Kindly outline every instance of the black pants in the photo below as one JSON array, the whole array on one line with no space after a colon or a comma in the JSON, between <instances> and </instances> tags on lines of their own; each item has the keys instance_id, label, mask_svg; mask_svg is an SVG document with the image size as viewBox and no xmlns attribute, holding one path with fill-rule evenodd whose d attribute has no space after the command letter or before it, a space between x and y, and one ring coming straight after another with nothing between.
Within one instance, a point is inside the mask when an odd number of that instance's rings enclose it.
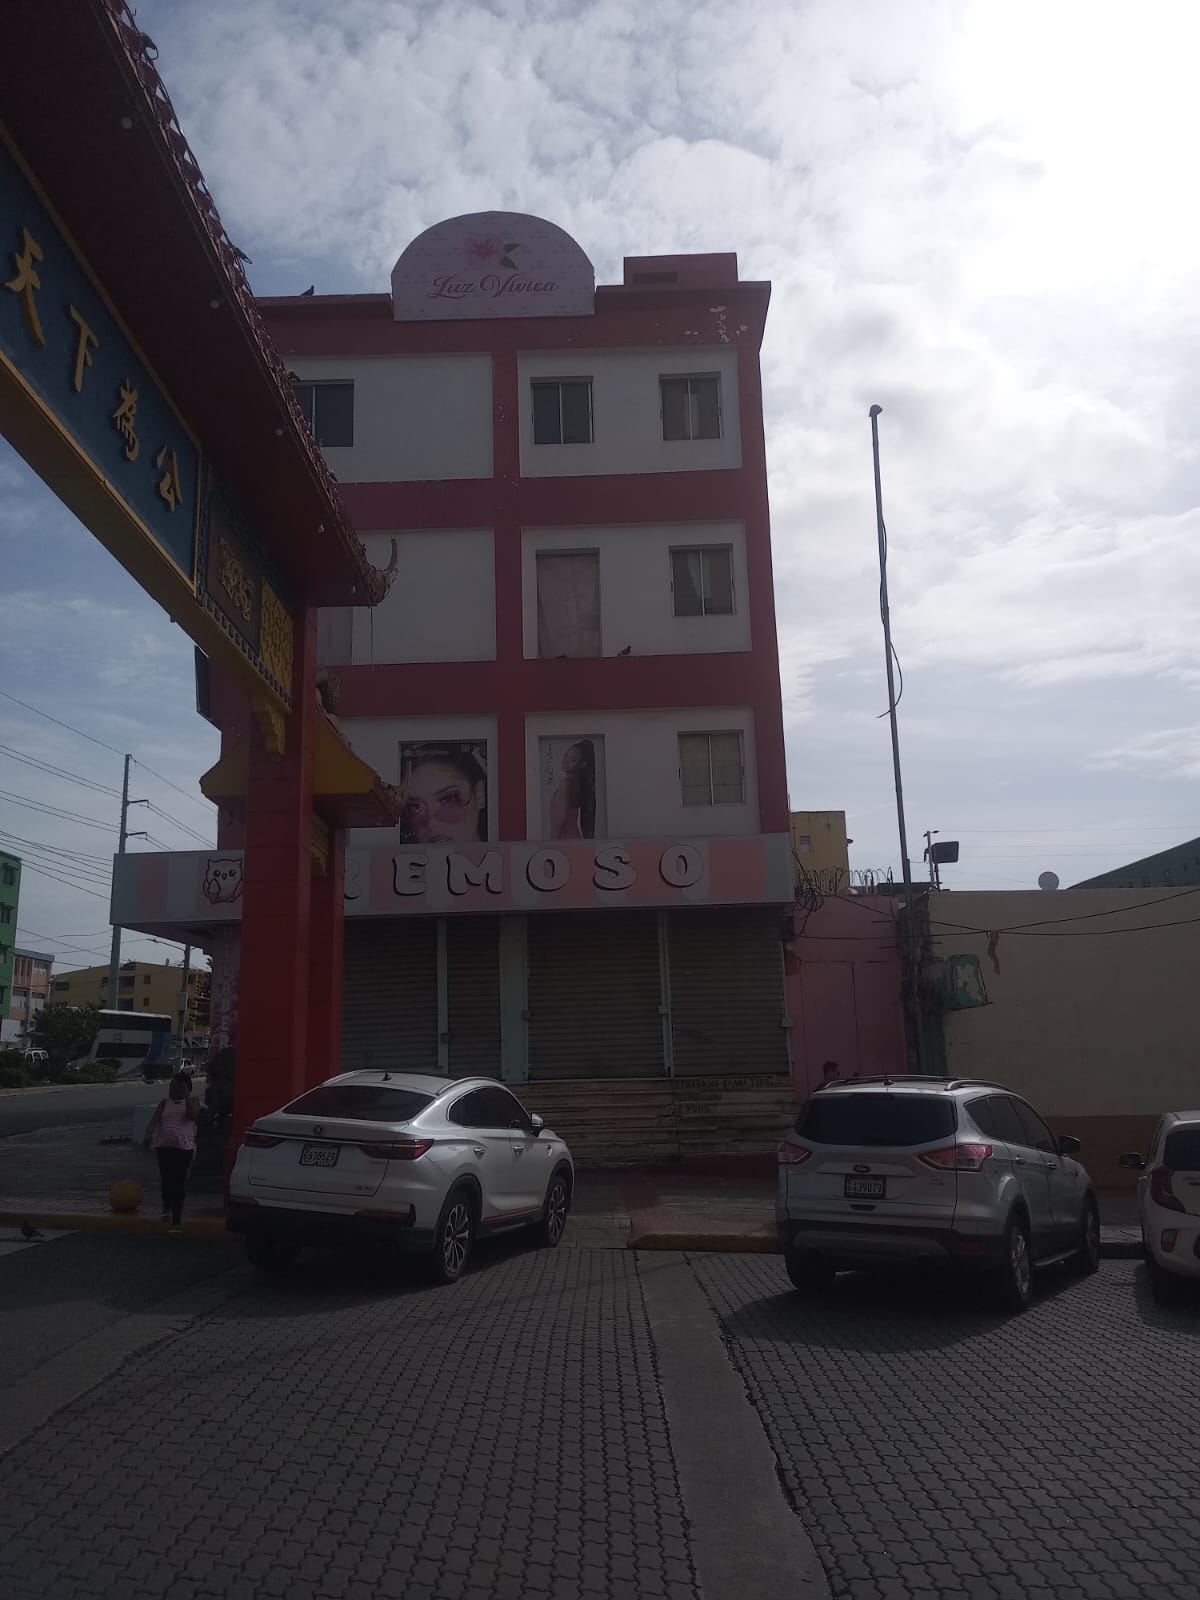
<instances>
[{"instance_id":1,"label":"black pants","mask_svg":"<svg viewBox=\"0 0 1200 1600\"><path fill-rule=\"evenodd\" d=\"M180 1222L186 1191L187 1174L193 1157L192 1150L173 1148L158 1148L156 1152L160 1174L163 1212L170 1213L172 1225Z\"/></svg>"}]
</instances>

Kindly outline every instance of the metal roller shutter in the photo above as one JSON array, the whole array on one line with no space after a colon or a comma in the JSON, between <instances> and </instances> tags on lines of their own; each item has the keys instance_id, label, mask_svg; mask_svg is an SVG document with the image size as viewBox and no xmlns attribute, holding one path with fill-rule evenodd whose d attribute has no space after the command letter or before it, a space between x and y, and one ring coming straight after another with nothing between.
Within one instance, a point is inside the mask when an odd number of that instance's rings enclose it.
<instances>
[{"instance_id":1,"label":"metal roller shutter","mask_svg":"<svg viewBox=\"0 0 1200 1600\"><path fill-rule=\"evenodd\" d=\"M663 1074L662 1029L657 925L654 913L613 911L590 915L531 915L528 919L528 993L530 1073L532 1079L645 1078Z\"/></svg>"},{"instance_id":2,"label":"metal roller shutter","mask_svg":"<svg viewBox=\"0 0 1200 1600\"><path fill-rule=\"evenodd\" d=\"M500 1076L500 992L498 958L499 919L495 918L447 917L446 924L447 1003L449 1070L453 1076L481 1075Z\"/></svg>"},{"instance_id":3,"label":"metal roller shutter","mask_svg":"<svg viewBox=\"0 0 1200 1600\"><path fill-rule=\"evenodd\" d=\"M782 1074L788 1071L787 1041L783 1024L785 1008L779 912L755 908L670 913L668 929L674 1076L679 1077L706 1075Z\"/></svg>"},{"instance_id":4,"label":"metal roller shutter","mask_svg":"<svg viewBox=\"0 0 1200 1600\"><path fill-rule=\"evenodd\" d=\"M422 918L418 920L348 920L346 925L343 1000L342 1070L379 1068L437 1073L437 1043L436 919Z\"/></svg>"}]
</instances>

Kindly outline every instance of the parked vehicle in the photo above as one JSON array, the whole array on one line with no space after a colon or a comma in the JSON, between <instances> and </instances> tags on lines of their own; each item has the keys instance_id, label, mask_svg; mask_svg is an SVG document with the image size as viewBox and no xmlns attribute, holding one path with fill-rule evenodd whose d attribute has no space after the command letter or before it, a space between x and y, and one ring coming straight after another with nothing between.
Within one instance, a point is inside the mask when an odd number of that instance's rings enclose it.
<instances>
[{"instance_id":1,"label":"parked vehicle","mask_svg":"<svg viewBox=\"0 0 1200 1600\"><path fill-rule=\"evenodd\" d=\"M373 1070L345 1073L311 1089L279 1111L258 1119L244 1135L229 1183L228 1228L244 1236L250 1261L265 1272L289 1266L303 1246L372 1240L426 1256L434 1279L446 1284L462 1275L476 1237L520 1227L536 1227L543 1244L554 1248L561 1241L573 1192L574 1166L568 1147L499 1082L485 1078L450 1079Z\"/></svg>"},{"instance_id":2,"label":"parked vehicle","mask_svg":"<svg viewBox=\"0 0 1200 1600\"><path fill-rule=\"evenodd\" d=\"M1120 1156L1119 1165L1140 1171L1137 1187L1138 1215L1155 1298L1166 1305L1179 1299L1189 1282L1200 1282L1200 1112L1168 1112L1158 1122L1145 1157L1135 1152Z\"/></svg>"},{"instance_id":3,"label":"parked vehicle","mask_svg":"<svg viewBox=\"0 0 1200 1600\"><path fill-rule=\"evenodd\" d=\"M1099 1260L1099 1215L1089 1175L1074 1157L1081 1144L1074 1136L1056 1136L1027 1102L1000 1085L973 1080L906 1076L850 1079L823 1085L806 1103L778 1152L777 1224L789 1276L796 1288L809 1289L828 1283L839 1269L929 1263L976 1269L987 1275L1004 1306L1020 1311L1031 1302L1034 1268L1077 1255L1085 1271L1095 1271Z\"/></svg>"}]
</instances>

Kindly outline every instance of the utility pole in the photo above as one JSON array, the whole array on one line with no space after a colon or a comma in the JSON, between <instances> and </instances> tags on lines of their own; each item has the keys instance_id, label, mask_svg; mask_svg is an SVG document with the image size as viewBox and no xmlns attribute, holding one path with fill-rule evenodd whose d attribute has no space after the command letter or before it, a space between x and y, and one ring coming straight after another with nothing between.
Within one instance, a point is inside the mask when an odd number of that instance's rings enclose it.
<instances>
[{"instance_id":1,"label":"utility pole","mask_svg":"<svg viewBox=\"0 0 1200 1600\"><path fill-rule=\"evenodd\" d=\"M124 770L119 832L118 857L125 856L127 840L133 837L147 837L146 831L128 832L127 827L127 813L130 805L148 803L146 799L129 800L129 784L131 756L127 753L124 758ZM119 1010L118 988L122 930L119 924L113 922L108 987L108 1009Z\"/></svg>"},{"instance_id":2,"label":"utility pole","mask_svg":"<svg viewBox=\"0 0 1200 1600\"><path fill-rule=\"evenodd\" d=\"M181 986L179 997L180 1062L182 1062L185 1050L185 1037L187 1030L188 1004L189 1000L188 987L191 951L191 943L184 945Z\"/></svg>"},{"instance_id":3,"label":"utility pole","mask_svg":"<svg viewBox=\"0 0 1200 1600\"><path fill-rule=\"evenodd\" d=\"M883 512L879 450L878 419L883 407L876 404L870 407L880 580L880 610L885 646L885 660L894 780L902 872L905 921L905 986L909 993L916 1043L918 1070L924 1072L925 1054L922 1021L919 1011L911 866L908 853L902 783L895 688L894 655L891 634L887 576L887 535Z\"/></svg>"},{"instance_id":4,"label":"utility pole","mask_svg":"<svg viewBox=\"0 0 1200 1600\"><path fill-rule=\"evenodd\" d=\"M932 839L941 830L926 830L925 834L926 844L925 858L929 864L932 888L936 891L940 891L940 871L939 864L934 854Z\"/></svg>"}]
</instances>

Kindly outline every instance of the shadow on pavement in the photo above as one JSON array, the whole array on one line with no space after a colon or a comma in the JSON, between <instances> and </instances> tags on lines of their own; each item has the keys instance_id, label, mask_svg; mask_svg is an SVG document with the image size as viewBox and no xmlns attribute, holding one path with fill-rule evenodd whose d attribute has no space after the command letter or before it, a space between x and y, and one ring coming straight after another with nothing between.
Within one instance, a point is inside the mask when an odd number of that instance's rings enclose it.
<instances>
[{"instance_id":1,"label":"shadow on pavement","mask_svg":"<svg viewBox=\"0 0 1200 1600\"><path fill-rule=\"evenodd\" d=\"M842 1349L848 1337L861 1344L866 1326L886 1323L888 1348L915 1351L951 1348L1012 1323L1015 1314L990 1305L987 1285L980 1279L937 1272L872 1273L842 1272L829 1288L800 1291L790 1288L780 1261L780 1294L746 1301L722 1319L727 1332L738 1338L791 1344L816 1350ZM1067 1267L1057 1267L1038 1274L1031 1314L1036 1314L1037 1307L1070 1295L1085 1282Z\"/></svg>"}]
</instances>

